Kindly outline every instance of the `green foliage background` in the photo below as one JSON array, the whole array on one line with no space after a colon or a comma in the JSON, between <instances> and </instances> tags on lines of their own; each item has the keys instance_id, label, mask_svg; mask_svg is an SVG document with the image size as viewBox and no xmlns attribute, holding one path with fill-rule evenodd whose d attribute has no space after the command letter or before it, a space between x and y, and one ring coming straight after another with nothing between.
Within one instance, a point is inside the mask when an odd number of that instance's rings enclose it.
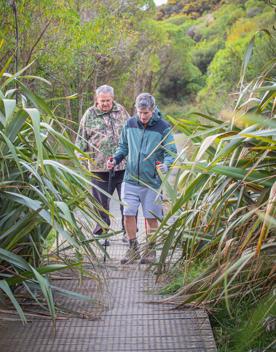
<instances>
[{"instance_id":1,"label":"green foliage background","mask_svg":"<svg viewBox=\"0 0 276 352\"><path fill-rule=\"evenodd\" d=\"M165 112L174 113L199 109L203 112L216 113L232 106L236 98L232 93L237 89L243 55L251 37L257 31L263 28L274 30L275 14L273 7L265 1L254 0L244 1L171 1L157 9L152 1L128 1L123 3L118 0L100 1L16 1L19 32L18 63L20 69L31 61L36 60L31 68L32 74L43 76L51 81L52 86L46 90L40 86L46 97L78 95L78 99L60 103L57 112L61 114L66 113L69 128L76 130L78 121L87 107L92 103L94 89L105 82L114 86L117 98L121 102L132 112L135 96L142 91L148 91L156 95L159 103ZM0 64L4 65L6 58L15 53L16 44L15 35L15 19L10 2L1 0L0 28L1 38L5 40L4 50L1 51ZM271 42L261 34L247 72L247 79L254 77L260 73L263 63L275 57L275 38ZM36 88L39 83L33 81L30 88Z\"/></svg>"},{"instance_id":2,"label":"green foliage background","mask_svg":"<svg viewBox=\"0 0 276 352\"><path fill-rule=\"evenodd\" d=\"M29 136L30 141L15 139L12 144L4 136L2 143L9 152L2 155L2 170L10 169L2 175L4 183L11 174L9 170L16 170L18 163L25 166L26 161L43 175L51 172L53 183L59 175L59 169L49 171L48 159L62 161L61 165L78 163L74 156L74 146L66 137L67 157L60 154L64 147L64 135L73 141L78 122L86 108L91 105L95 88L103 83L114 86L117 100L132 112L134 99L139 92L147 91L155 95L161 108L195 148L188 152L175 188L169 185L172 195L171 206L172 214L180 212L180 216L170 226L165 220L155 235L163 249L159 265L160 273L170 249L183 245L183 272L188 274L188 286L182 274L170 287L171 292L180 288L175 298L180 305L192 302L207 304L226 300L222 312L224 317L233 310L229 325L236 323L243 306L244 297L248 297L248 311L244 315L254 317L253 322L242 328L238 334L232 329L233 337L225 339L225 332L221 337L221 345L235 346L237 352L247 336L255 340L254 322L261 335L264 318L263 307L274 305L270 312L275 312L275 297L271 293L271 282L275 275L267 258L276 256L268 251L275 248L275 242L266 242L275 227L275 121L270 121L275 110L275 40L275 11L269 2L256 0L242 1L178 1L172 0L157 10L153 1L113 0L79 1L75 0L9 1L0 0L0 66L0 78L7 69L11 74L33 62L23 79L25 96L37 98L30 105L43 113L41 123L36 123L36 135L42 137L34 139L29 117L18 136ZM83 200L75 197L81 188L79 178L75 179L73 170L69 169L63 177L71 182L56 186L70 206L67 213L80 208L84 213L91 207L83 202L89 190L83 189ZM83 245L83 234L75 222L64 218L60 198L52 199L51 191L45 199L45 190L38 195L43 211L53 212L61 226L69 226L71 236ZM35 252L28 242L27 249L34 251L23 268L40 286L46 292L45 299L53 318L55 313L50 284L32 269L42 262L43 251L31 237L39 251ZM24 109L25 99L18 100L13 89L7 90L4 82L1 98L3 136L7 134L7 122L11 115L16 121L18 114ZM45 122L61 131L56 150L52 150L52 139L43 137L48 127ZM45 224L37 214L37 221L44 225L33 231L38 243L51 232L51 224L45 229ZM22 206L16 194L5 198L16 210L20 219ZM13 280L2 282L1 288L12 301ZM254 34L255 38L253 52L245 66L244 56ZM14 256L10 253L9 263L17 280L17 268ZM28 200L29 209L24 213L28 219L33 219L32 199ZM251 265L251 270L242 272L237 265L242 261ZM197 251L197 242L201 237L209 242ZM37 196L33 189L23 190L25 197ZM211 265L205 273L200 266L211 258ZM17 76L13 76L14 89L21 83ZM47 85L35 76L43 77L52 83ZM29 235L29 228L23 227L22 236ZM24 171L25 183L30 182L28 172ZM226 112L234 107L238 116ZM75 96L75 99L59 99L56 97ZM41 274L54 270L47 266ZM19 306L15 304L17 311L24 317ZM245 86L251 80L250 92ZM10 250L11 245L7 242L5 251ZM18 23L18 39L14 32ZM188 258L197 267L191 268ZM263 29L270 30L270 37ZM32 94L39 91L39 98ZM3 229L9 232L9 224ZM39 186L46 189L43 181ZM237 222L233 214L240 217Z\"/></svg>"}]
</instances>

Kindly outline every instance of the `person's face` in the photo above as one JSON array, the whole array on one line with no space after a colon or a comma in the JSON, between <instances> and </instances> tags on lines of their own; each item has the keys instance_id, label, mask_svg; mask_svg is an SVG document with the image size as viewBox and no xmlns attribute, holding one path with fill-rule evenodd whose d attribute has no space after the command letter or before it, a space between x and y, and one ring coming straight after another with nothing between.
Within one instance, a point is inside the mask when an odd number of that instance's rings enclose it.
<instances>
[{"instance_id":1,"label":"person's face","mask_svg":"<svg viewBox=\"0 0 276 352\"><path fill-rule=\"evenodd\" d=\"M153 111L149 109L137 109L137 112L139 119L143 125L146 125L150 120L153 114Z\"/></svg>"},{"instance_id":2,"label":"person's face","mask_svg":"<svg viewBox=\"0 0 276 352\"><path fill-rule=\"evenodd\" d=\"M100 111L101 110L103 112L108 112L112 109L114 97L111 94L107 93L101 93L97 95L96 100L96 104Z\"/></svg>"}]
</instances>

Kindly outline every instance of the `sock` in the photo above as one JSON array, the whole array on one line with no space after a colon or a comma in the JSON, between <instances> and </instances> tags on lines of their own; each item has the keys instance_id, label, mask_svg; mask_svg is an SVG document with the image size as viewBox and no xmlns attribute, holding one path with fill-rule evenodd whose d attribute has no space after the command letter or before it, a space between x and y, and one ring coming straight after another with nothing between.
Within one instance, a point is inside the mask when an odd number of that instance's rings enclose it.
<instances>
[{"instance_id":1,"label":"sock","mask_svg":"<svg viewBox=\"0 0 276 352\"><path fill-rule=\"evenodd\" d=\"M134 247L138 247L138 242L136 238L134 239L129 240L129 246L130 248Z\"/></svg>"}]
</instances>

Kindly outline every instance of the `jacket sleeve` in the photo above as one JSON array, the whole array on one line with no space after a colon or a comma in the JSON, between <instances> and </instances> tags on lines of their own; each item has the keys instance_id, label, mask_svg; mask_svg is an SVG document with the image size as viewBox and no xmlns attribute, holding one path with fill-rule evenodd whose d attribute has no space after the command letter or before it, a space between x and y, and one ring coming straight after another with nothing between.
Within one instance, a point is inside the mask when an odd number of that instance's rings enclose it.
<instances>
[{"instance_id":1,"label":"jacket sleeve","mask_svg":"<svg viewBox=\"0 0 276 352\"><path fill-rule=\"evenodd\" d=\"M116 162L116 166L117 165L128 155L128 148L127 129L127 123L126 123L123 128L120 137L119 144L113 156Z\"/></svg>"},{"instance_id":2,"label":"jacket sleeve","mask_svg":"<svg viewBox=\"0 0 276 352\"><path fill-rule=\"evenodd\" d=\"M86 134L85 127L85 122L87 114L87 111L82 118L80 122L80 124L77 135L75 143L76 146L83 151L87 151L88 147Z\"/></svg>"},{"instance_id":3,"label":"jacket sleeve","mask_svg":"<svg viewBox=\"0 0 276 352\"><path fill-rule=\"evenodd\" d=\"M174 138L170 131L172 127L168 127L164 132L164 138L165 138L162 143L162 144L164 151L164 165L165 163L168 167L172 165L175 160L177 153L176 145L175 144Z\"/></svg>"}]
</instances>

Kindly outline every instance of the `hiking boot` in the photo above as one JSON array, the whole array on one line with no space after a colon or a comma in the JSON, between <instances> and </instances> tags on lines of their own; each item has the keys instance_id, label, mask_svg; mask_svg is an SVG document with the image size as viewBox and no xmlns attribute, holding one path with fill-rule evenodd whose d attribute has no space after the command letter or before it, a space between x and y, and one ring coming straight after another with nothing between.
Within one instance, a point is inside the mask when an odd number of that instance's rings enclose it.
<instances>
[{"instance_id":1,"label":"hiking boot","mask_svg":"<svg viewBox=\"0 0 276 352\"><path fill-rule=\"evenodd\" d=\"M121 260L121 264L131 264L135 262L135 261L140 259L140 255L138 247L138 243L137 240L130 240L130 247L127 251L125 255Z\"/></svg>"},{"instance_id":2,"label":"hiking boot","mask_svg":"<svg viewBox=\"0 0 276 352\"><path fill-rule=\"evenodd\" d=\"M142 255L140 262L140 264L153 264L156 260L156 250L151 248L152 249L148 248L149 249L146 249Z\"/></svg>"}]
</instances>

